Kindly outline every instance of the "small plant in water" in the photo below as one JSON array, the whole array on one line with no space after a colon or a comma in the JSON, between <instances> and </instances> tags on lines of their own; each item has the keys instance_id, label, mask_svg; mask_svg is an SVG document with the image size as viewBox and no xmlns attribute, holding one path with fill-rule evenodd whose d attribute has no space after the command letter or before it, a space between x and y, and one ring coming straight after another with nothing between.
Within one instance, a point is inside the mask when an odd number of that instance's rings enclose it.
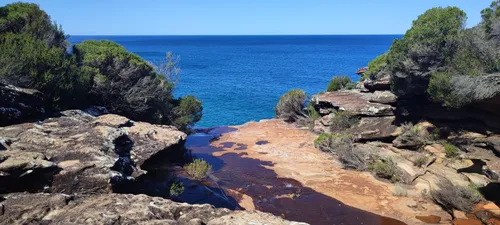
<instances>
[{"instance_id":1,"label":"small plant in water","mask_svg":"<svg viewBox=\"0 0 500 225\"><path fill-rule=\"evenodd\" d=\"M194 161L184 166L185 171L192 177L197 180L203 180L209 173L212 167L209 163L202 159L195 159Z\"/></svg>"},{"instance_id":2,"label":"small plant in water","mask_svg":"<svg viewBox=\"0 0 500 225\"><path fill-rule=\"evenodd\" d=\"M180 181L174 180L170 187L169 194L171 196L177 196L181 195L184 191L184 187Z\"/></svg>"}]
</instances>

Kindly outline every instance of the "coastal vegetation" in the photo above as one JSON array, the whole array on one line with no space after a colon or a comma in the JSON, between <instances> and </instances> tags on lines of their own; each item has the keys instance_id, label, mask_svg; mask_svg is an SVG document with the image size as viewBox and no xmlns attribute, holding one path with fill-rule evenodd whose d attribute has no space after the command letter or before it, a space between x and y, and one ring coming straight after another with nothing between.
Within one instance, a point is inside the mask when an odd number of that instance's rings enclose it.
<instances>
[{"instance_id":1,"label":"coastal vegetation","mask_svg":"<svg viewBox=\"0 0 500 225\"><path fill-rule=\"evenodd\" d=\"M25 3L13 3L0 8L0 78L3 82L21 87L37 89L45 94L47 109L60 110L74 108L85 108L93 105L104 106L111 112L123 115L132 119L154 123L174 125L180 129L185 130L201 119L202 113L201 101L192 96L174 98L173 93L176 79L179 75L179 70L176 59L170 54L166 55L166 63L160 68L155 69L152 65L118 44L110 41L85 41L71 47L61 27L51 21L50 17L35 4Z\"/></svg>"},{"instance_id":2,"label":"coastal vegetation","mask_svg":"<svg viewBox=\"0 0 500 225\"><path fill-rule=\"evenodd\" d=\"M456 7L436 8L428 10L414 21L411 27L400 40L395 40L388 52L374 59L369 65L368 71L364 75L365 79L388 76L392 77L392 91L401 98L410 98L414 96L425 96L429 99L449 107L457 108L471 103L474 99L474 92L481 96L483 92L488 93L489 90L476 90L474 85L464 87L464 83L470 83L472 79L477 80L486 75L498 73L500 69L500 58L498 42L498 35L500 31L500 14L498 9L499 1L494 1L490 6L481 12L482 22L473 28L465 29L466 13Z\"/></svg>"},{"instance_id":3,"label":"coastal vegetation","mask_svg":"<svg viewBox=\"0 0 500 225\"><path fill-rule=\"evenodd\" d=\"M288 92L281 96L275 108L276 118L279 118L289 122L294 122L298 120L302 117L305 117L306 115L304 112L305 104L307 100L307 96L305 91L299 89L295 89Z\"/></svg>"},{"instance_id":4,"label":"coastal vegetation","mask_svg":"<svg viewBox=\"0 0 500 225\"><path fill-rule=\"evenodd\" d=\"M328 86L327 91L328 92L337 91L343 89L352 89L355 85L348 76L336 76L332 78Z\"/></svg>"},{"instance_id":5,"label":"coastal vegetation","mask_svg":"<svg viewBox=\"0 0 500 225\"><path fill-rule=\"evenodd\" d=\"M202 159L194 159L193 162L189 163L188 164L184 166L185 171L193 178L196 180L200 180L200 181L206 178L211 170L212 166L204 160Z\"/></svg>"}]
</instances>

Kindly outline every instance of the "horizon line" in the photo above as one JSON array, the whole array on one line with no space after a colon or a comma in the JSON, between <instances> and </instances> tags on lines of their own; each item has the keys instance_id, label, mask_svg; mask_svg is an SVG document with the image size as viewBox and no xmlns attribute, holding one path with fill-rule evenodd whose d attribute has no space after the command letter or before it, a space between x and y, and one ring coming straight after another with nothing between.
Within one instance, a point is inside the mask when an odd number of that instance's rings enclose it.
<instances>
[{"instance_id":1,"label":"horizon line","mask_svg":"<svg viewBox=\"0 0 500 225\"><path fill-rule=\"evenodd\" d=\"M68 34L71 36L365 36L370 35L374 36L393 35L405 35L403 34Z\"/></svg>"}]
</instances>

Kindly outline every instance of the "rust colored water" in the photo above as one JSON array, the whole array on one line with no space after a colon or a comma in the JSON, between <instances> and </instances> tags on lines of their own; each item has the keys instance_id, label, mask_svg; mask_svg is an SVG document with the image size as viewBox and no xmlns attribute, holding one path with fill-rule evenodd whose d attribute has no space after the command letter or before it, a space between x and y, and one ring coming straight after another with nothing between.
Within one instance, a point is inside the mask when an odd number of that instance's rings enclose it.
<instances>
[{"instance_id":1,"label":"rust colored water","mask_svg":"<svg viewBox=\"0 0 500 225\"><path fill-rule=\"evenodd\" d=\"M189 136L186 145L196 157L203 158L213 166L212 182L207 185L220 187L226 190L234 190L226 193L238 202L242 201L245 196L249 196L255 209L281 216L287 219L321 225L326 224L385 224L390 225L405 224L397 220L381 216L362 210L348 206L337 200L314 190L293 179L281 178L272 170L273 162L250 158L246 152L227 152L223 149L236 146L236 150L244 150L247 146L241 143L225 142L217 147L211 145L210 140L217 137L222 133L234 131L229 129L218 128Z\"/></svg>"}]
</instances>

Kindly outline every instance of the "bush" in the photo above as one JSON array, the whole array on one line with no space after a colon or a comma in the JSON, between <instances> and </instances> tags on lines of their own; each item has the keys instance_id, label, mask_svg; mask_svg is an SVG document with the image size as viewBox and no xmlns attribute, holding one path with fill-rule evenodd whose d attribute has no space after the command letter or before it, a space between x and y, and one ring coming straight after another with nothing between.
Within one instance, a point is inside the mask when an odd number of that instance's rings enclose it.
<instances>
[{"instance_id":1,"label":"bush","mask_svg":"<svg viewBox=\"0 0 500 225\"><path fill-rule=\"evenodd\" d=\"M173 99L173 93L174 83L169 82L164 75L157 74L153 67L136 55L125 50L125 48L116 43L104 40L102 41L86 41L74 46L73 51L77 59L78 64L81 65L80 72L91 78L92 76L93 84L91 91L91 99L93 104L104 106L112 112L123 115L135 120L140 120L155 123L172 124L182 130L186 130L189 126L200 120L202 111L201 102L193 96L188 96L178 99Z\"/></svg>"},{"instance_id":2,"label":"bush","mask_svg":"<svg viewBox=\"0 0 500 225\"><path fill-rule=\"evenodd\" d=\"M172 103L177 106L173 110L171 114L171 120L173 125L182 130L186 130L190 127L194 125L194 123L200 120L202 116L202 110L203 110L201 101L196 98L196 97L192 95L188 95L177 100Z\"/></svg>"},{"instance_id":3,"label":"bush","mask_svg":"<svg viewBox=\"0 0 500 225\"><path fill-rule=\"evenodd\" d=\"M355 113L348 111L339 111L335 112L334 116L330 121L331 125L330 126L331 131L333 132L338 131L342 131L346 129L348 129L360 122L359 116L358 118L355 114Z\"/></svg>"},{"instance_id":4,"label":"bush","mask_svg":"<svg viewBox=\"0 0 500 225\"><path fill-rule=\"evenodd\" d=\"M184 166L185 171L192 177L196 180L202 180L206 177L207 177L212 167L209 163L202 159L195 159L194 161Z\"/></svg>"},{"instance_id":5,"label":"bush","mask_svg":"<svg viewBox=\"0 0 500 225\"><path fill-rule=\"evenodd\" d=\"M457 147L451 143L447 142L444 142L442 143L445 149L445 154L447 158L453 158L458 156L459 155L459 151L458 147Z\"/></svg>"},{"instance_id":6,"label":"bush","mask_svg":"<svg viewBox=\"0 0 500 225\"><path fill-rule=\"evenodd\" d=\"M430 79L428 88L427 92L434 101L442 102L448 106L460 106L459 100L455 97L453 87L451 83L451 79L452 75L450 73L442 72L433 73Z\"/></svg>"},{"instance_id":7,"label":"bush","mask_svg":"<svg viewBox=\"0 0 500 225\"><path fill-rule=\"evenodd\" d=\"M351 135L346 135L332 134L322 133L314 142L314 146L324 152L325 152L337 155L338 159L346 169L363 170L367 169L369 155L368 152L361 148L356 147L354 143L354 137Z\"/></svg>"},{"instance_id":8,"label":"bush","mask_svg":"<svg viewBox=\"0 0 500 225\"><path fill-rule=\"evenodd\" d=\"M424 156L420 156L422 157L417 158L414 163L414 165L418 167L422 167L427 164L428 159L429 161L428 157Z\"/></svg>"},{"instance_id":9,"label":"bush","mask_svg":"<svg viewBox=\"0 0 500 225\"><path fill-rule=\"evenodd\" d=\"M315 108L313 103L311 102L309 102L307 106L307 108L308 116L314 120L321 118L321 116L317 110Z\"/></svg>"},{"instance_id":10,"label":"bush","mask_svg":"<svg viewBox=\"0 0 500 225\"><path fill-rule=\"evenodd\" d=\"M50 17L35 4L15 3L0 7L0 80L21 87L39 89L52 105L44 108L60 110L71 108L83 108L93 105L105 106L110 112L120 114L135 120L174 125L183 131L201 119L202 103L193 96L188 96L174 100L173 90L180 71L176 66L178 61L170 52L166 54L166 64L156 70L147 62L118 44L110 41L87 41L73 46L72 54L68 54L66 36L60 27L50 21Z\"/></svg>"},{"instance_id":11,"label":"bush","mask_svg":"<svg viewBox=\"0 0 500 225\"><path fill-rule=\"evenodd\" d=\"M307 97L306 93L302 90L298 89L294 89L281 96L279 101L275 108L274 107L276 114L276 118L282 119L288 122L295 122L298 118L306 116L303 111Z\"/></svg>"},{"instance_id":12,"label":"bush","mask_svg":"<svg viewBox=\"0 0 500 225\"><path fill-rule=\"evenodd\" d=\"M488 38L492 38L495 33L494 31L495 25L494 27L496 21L494 20L500 18L500 9L499 11L500 1L496 0L491 3L490 7L486 8L481 11L482 22L486 32L488 36Z\"/></svg>"},{"instance_id":13,"label":"bush","mask_svg":"<svg viewBox=\"0 0 500 225\"><path fill-rule=\"evenodd\" d=\"M455 7L449 7L443 8L439 7L428 10L414 21L411 28L405 34L402 39L394 41L387 55L387 63L386 68L389 74L393 74L393 89L398 96L407 95L420 95L424 94L427 88L428 76L438 68L444 66L446 59L451 57L454 53L449 44L450 41L457 37L464 27L466 15L463 11Z\"/></svg>"},{"instance_id":14,"label":"bush","mask_svg":"<svg viewBox=\"0 0 500 225\"><path fill-rule=\"evenodd\" d=\"M392 160L391 158L386 158L388 159L379 159L369 165L369 170L373 172L376 176L381 178L390 180L396 182L402 180L397 176L398 172L398 169L396 165Z\"/></svg>"},{"instance_id":15,"label":"bush","mask_svg":"<svg viewBox=\"0 0 500 225\"><path fill-rule=\"evenodd\" d=\"M337 91L342 89L346 89L346 87L351 86L351 88L353 83L348 76L336 76L332 78L328 86L327 91L328 92Z\"/></svg>"},{"instance_id":16,"label":"bush","mask_svg":"<svg viewBox=\"0 0 500 225\"><path fill-rule=\"evenodd\" d=\"M448 179L442 178L438 184L439 189L431 191L431 194L435 201L446 209L450 211L457 209L466 212L472 212L475 205L482 201L482 197L480 193L472 187L468 187L453 185Z\"/></svg>"},{"instance_id":17,"label":"bush","mask_svg":"<svg viewBox=\"0 0 500 225\"><path fill-rule=\"evenodd\" d=\"M363 75L361 79L362 80L367 80L371 78L372 77L377 77L377 74L380 73L387 63L387 53L383 53L385 54L380 55L368 63L368 69Z\"/></svg>"},{"instance_id":18,"label":"bush","mask_svg":"<svg viewBox=\"0 0 500 225\"><path fill-rule=\"evenodd\" d=\"M182 195L184 191L184 187L180 181L174 180L171 185L169 191L169 196L177 196Z\"/></svg>"}]
</instances>

